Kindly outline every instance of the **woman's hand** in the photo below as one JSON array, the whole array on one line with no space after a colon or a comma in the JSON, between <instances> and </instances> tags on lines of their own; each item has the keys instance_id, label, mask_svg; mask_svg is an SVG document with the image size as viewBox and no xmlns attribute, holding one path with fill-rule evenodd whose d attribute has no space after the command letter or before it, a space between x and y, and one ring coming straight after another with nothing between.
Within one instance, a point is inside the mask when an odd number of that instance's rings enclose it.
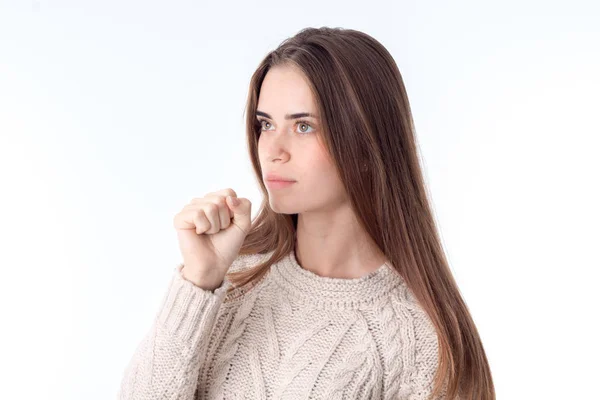
<instances>
[{"instance_id":1,"label":"woman's hand","mask_svg":"<svg viewBox=\"0 0 600 400\"><path fill-rule=\"evenodd\" d=\"M228 188L215 192L211 192L200 198L195 198L188 204L174 218L174 225L176 229L184 266L182 272L185 279L204 289L213 290L220 286L229 268L238 255L245 238L251 226L251 202L247 199L238 197L232 189ZM234 205L232 201L238 201L239 205Z\"/></svg>"}]
</instances>

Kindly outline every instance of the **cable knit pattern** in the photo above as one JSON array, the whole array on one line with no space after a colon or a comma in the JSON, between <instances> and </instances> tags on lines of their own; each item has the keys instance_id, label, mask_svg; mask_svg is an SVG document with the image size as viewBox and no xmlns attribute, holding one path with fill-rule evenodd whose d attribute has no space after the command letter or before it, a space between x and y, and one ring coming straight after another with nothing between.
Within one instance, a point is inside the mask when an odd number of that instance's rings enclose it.
<instances>
[{"instance_id":1,"label":"cable knit pattern","mask_svg":"<svg viewBox=\"0 0 600 400\"><path fill-rule=\"evenodd\" d=\"M349 279L321 277L300 266L293 251L270 269L261 280L246 288L238 288L226 293L231 284L226 278L214 292L201 289L182 277L180 263L176 268L151 328L136 349L124 373L119 394L120 400L148 400L263 399L284 400L339 399L426 400L431 393L438 358L438 345L435 329L399 274L387 263L361 278ZM229 270L234 271L252 267L272 254L239 255Z\"/></svg>"}]
</instances>

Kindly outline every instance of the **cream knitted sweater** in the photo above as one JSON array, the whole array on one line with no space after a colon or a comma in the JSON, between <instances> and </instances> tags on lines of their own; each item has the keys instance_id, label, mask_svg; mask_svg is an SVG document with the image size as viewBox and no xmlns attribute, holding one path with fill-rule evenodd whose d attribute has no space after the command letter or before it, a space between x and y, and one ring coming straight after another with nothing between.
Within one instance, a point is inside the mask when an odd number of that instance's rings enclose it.
<instances>
[{"instance_id":1,"label":"cream knitted sweater","mask_svg":"<svg viewBox=\"0 0 600 400\"><path fill-rule=\"evenodd\" d=\"M293 250L284 259L272 265L270 271L250 288L237 288L227 295L226 290L231 284L227 279L214 291L204 290L184 279L181 273L182 263L177 266L150 330L138 346L124 372L119 393L120 400L186 399L349 399L418 400L429 398L437 365L438 347L436 331L399 274L387 263L361 278L347 279L322 277L300 267ZM267 254L239 255L229 270L235 271L258 264Z\"/></svg>"}]
</instances>

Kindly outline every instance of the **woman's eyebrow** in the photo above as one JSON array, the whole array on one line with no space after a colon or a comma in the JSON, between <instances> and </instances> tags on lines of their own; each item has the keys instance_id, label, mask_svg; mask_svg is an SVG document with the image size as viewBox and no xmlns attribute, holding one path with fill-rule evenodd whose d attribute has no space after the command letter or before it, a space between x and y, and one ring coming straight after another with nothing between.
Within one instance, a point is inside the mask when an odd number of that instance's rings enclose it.
<instances>
[{"instance_id":1,"label":"woman's eyebrow","mask_svg":"<svg viewBox=\"0 0 600 400\"><path fill-rule=\"evenodd\" d=\"M316 119L320 118L314 114L305 112L300 112L302 113L287 114L285 115L285 119L287 120L300 118L305 117L311 117ZM269 114L258 110L256 112L257 117L258 116L263 116L270 119L273 119Z\"/></svg>"}]
</instances>

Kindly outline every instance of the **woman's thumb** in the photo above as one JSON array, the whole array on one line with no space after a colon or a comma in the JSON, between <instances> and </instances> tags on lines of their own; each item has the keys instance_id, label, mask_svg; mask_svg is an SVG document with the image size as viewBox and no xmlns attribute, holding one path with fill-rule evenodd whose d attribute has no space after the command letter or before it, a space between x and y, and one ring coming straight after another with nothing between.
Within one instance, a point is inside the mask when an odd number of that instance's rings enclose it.
<instances>
[{"instance_id":1,"label":"woman's thumb","mask_svg":"<svg viewBox=\"0 0 600 400\"><path fill-rule=\"evenodd\" d=\"M238 198L236 196L235 198L231 196L227 196L230 202L230 203L233 207L237 207L238 206L240 202Z\"/></svg>"},{"instance_id":2,"label":"woman's thumb","mask_svg":"<svg viewBox=\"0 0 600 400\"><path fill-rule=\"evenodd\" d=\"M250 227L250 219L251 203L249 200L237 198L237 197L228 196L228 200L227 200L234 215L233 218L233 222L245 232L247 233Z\"/></svg>"}]
</instances>

